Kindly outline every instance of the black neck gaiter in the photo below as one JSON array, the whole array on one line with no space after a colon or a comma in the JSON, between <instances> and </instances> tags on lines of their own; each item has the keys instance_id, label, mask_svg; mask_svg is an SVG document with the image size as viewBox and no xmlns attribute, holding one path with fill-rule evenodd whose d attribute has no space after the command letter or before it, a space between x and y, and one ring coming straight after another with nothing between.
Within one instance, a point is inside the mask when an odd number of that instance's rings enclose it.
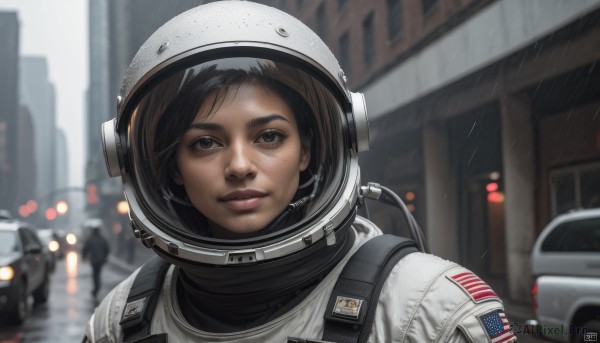
<instances>
[{"instance_id":1,"label":"black neck gaiter","mask_svg":"<svg viewBox=\"0 0 600 343\"><path fill-rule=\"evenodd\" d=\"M192 269L178 268L177 281L177 301L184 317L193 326L203 331L221 333L241 331L258 326L274 319L290 310L302 301L338 263L353 246L355 237L353 229L346 229L336 235L337 243L329 247L323 241L294 255L270 262L247 266L229 266L225 267L205 266L196 266Z\"/></svg>"}]
</instances>

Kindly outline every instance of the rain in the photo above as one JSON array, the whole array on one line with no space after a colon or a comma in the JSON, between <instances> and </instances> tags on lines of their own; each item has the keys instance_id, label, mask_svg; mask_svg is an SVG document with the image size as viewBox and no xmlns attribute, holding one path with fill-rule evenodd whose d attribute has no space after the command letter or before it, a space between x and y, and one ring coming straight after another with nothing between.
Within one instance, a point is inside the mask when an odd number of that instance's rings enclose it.
<instances>
[{"instance_id":1,"label":"rain","mask_svg":"<svg viewBox=\"0 0 600 343\"><path fill-rule=\"evenodd\" d=\"M362 185L372 181L388 187L398 195L421 228L431 253L465 266L487 282L502 299L512 330L521 342L600 341L594 331L600 328L600 125L600 0L527 0L384 0L268 0L256 1L289 13L313 30L327 45L341 66L332 79L343 78L350 91L364 93L369 127L369 150L358 153ZM178 14L211 1L117 0L0 0L0 229L17 222L35 233L50 228L52 237L40 245L55 267L47 272L49 291L47 299L27 293L23 320L16 318L19 294L9 290L0 264L0 342L82 342L87 322L102 299L155 253L137 238L121 177L108 177L101 126L113 119L126 99L119 97L121 86L138 87L124 76L138 50L156 29ZM402 212L382 202L366 199L357 210L387 233L410 237L409 223ZM102 269L100 290L94 295L93 268L83 253L94 220L100 220L101 233L111 250ZM168 55L173 47L168 41L154 49L139 50L141 56ZM562 282L572 286L551 293L548 275L566 277ZM279 38L293 39L295 33L277 27ZM205 23L188 23L199 31L209 30ZM252 31L250 17L237 23ZM354 117L344 117L344 126L354 126ZM243 47L249 42L235 41L230 44ZM187 39L183 34L172 38Z\"/></svg>"}]
</instances>

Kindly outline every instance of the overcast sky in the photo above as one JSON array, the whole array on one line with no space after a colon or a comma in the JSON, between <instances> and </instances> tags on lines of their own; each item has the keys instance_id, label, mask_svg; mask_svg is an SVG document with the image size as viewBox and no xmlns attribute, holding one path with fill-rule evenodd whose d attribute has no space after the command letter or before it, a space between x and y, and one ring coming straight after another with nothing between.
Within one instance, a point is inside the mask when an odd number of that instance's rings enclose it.
<instances>
[{"instance_id":1,"label":"overcast sky","mask_svg":"<svg viewBox=\"0 0 600 343\"><path fill-rule=\"evenodd\" d=\"M69 185L74 186L83 186L84 178L85 152L85 92L88 86L88 19L87 0L0 0L0 11L17 11L20 24L20 56L45 56L48 61L50 82L54 84L57 98L56 102L57 126L65 131L67 141L67 146L69 158Z\"/></svg>"}]
</instances>

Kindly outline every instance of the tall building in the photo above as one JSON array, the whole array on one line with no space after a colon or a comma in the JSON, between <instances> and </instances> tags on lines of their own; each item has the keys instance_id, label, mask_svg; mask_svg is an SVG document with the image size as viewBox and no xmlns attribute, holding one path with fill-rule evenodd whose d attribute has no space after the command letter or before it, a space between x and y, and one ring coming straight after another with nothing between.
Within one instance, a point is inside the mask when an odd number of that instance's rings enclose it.
<instances>
[{"instance_id":1,"label":"tall building","mask_svg":"<svg viewBox=\"0 0 600 343\"><path fill-rule=\"evenodd\" d=\"M51 205L55 206L59 200L64 201L68 204L68 209L66 213L60 214L57 217L54 224L55 226L61 226L70 225L71 214L77 210L76 196L69 190L73 189L69 187L68 149L67 140L65 133L62 129L57 128L55 129L56 143L56 150L55 154L56 162L56 189L57 191L53 197L49 200Z\"/></svg>"},{"instance_id":2,"label":"tall building","mask_svg":"<svg viewBox=\"0 0 600 343\"><path fill-rule=\"evenodd\" d=\"M109 43L108 1L100 0L89 0L89 54L90 58L89 69L90 84L87 93L87 150L87 158L85 171L86 190L93 189L94 197L98 187L102 184L112 185L116 182L110 182L104 164L101 137L101 124L114 115L114 106L113 102L116 96L109 96L110 72L109 53L115 50ZM88 204L94 206L95 214L92 208L88 208L89 216L103 216L98 211L97 204ZM118 185L112 188L118 189Z\"/></svg>"},{"instance_id":3,"label":"tall building","mask_svg":"<svg viewBox=\"0 0 600 343\"><path fill-rule=\"evenodd\" d=\"M36 171L38 170L36 162L35 146L36 138L34 131L34 125L33 118L27 107L21 106L20 108L18 134L17 152L18 158L18 176L16 198L17 206L25 205L28 200L37 200L37 178Z\"/></svg>"},{"instance_id":4,"label":"tall building","mask_svg":"<svg viewBox=\"0 0 600 343\"><path fill-rule=\"evenodd\" d=\"M14 215L16 211L17 201L15 194L17 190L18 166L17 143L19 107L18 96L19 79L18 75L19 57L19 24L16 12L0 12L0 41L2 45L0 52L0 208L7 209Z\"/></svg>"},{"instance_id":5,"label":"tall building","mask_svg":"<svg viewBox=\"0 0 600 343\"><path fill-rule=\"evenodd\" d=\"M55 182L56 186L56 189L63 189L69 186L68 157L68 146L66 137L65 133L62 129L56 128L55 134L56 140L56 149L55 153L56 159L56 178Z\"/></svg>"},{"instance_id":6,"label":"tall building","mask_svg":"<svg viewBox=\"0 0 600 343\"><path fill-rule=\"evenodd\" d=\"M572 2L557 0L423 0L419 1L377 0L368 2L356 0L325 1L321 0L285 1L272 0L271 4L286 10L310 26L324 38L344 68L351 88L365 93L369 115L371 150L360 155L364 182L373 181L388 185L402 197L424 228L432 252L459 262L487 278L509 279L506 285L510 298L529 300L532 283L529 257L535 238L554 215L576 208L600 206L600 49L597 43L600 39L600 2L591 0ZM402 217L383 205L371 205L370 212L374 221L387 231L406 235Z\"/></svg>"},{"instance_id":7,"label":"tall building","mask_svg":"<svg viewBox=\"0 0 600 343\"><path fill-rule=\"evenodd\" d=\"M55 94L54 87L49 81L47 61L45 57L31 56L21 57L20 74L21 104L27 107L33 119L33 124L35 136L35 155L37 168L36 172L37 190L37 198L42 199L46 197L56 189L56 142L55 138L56 122Z\"/></svg>"}]
</instances>

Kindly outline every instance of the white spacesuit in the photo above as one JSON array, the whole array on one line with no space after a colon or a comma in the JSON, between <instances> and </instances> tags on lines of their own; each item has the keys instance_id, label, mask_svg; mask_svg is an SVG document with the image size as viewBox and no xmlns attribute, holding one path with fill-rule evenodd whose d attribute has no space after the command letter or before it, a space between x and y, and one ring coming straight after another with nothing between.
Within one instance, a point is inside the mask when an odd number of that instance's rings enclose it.
<instances>
[{"instance_id":1,"label":"white spacesuit","mask_svg":"<svg viewBox=\"0 0 600 343\"><path fill-rule=\"evenodd\" d=\"M378 302L375 321L368 342L512 342L516 341L504 316L502 304L498 297L492 294L478 298L477 294L452 278L470 271L456 264L429 254L414 253L407 256L398 263L388 278ZM319 340L323 332L322 314L334 284L346 260L363 242L382 233L371 223L358 216L353 226L358 236L353 248L330 274L296 307L275 320L254 328L237 332L213 333L199 330L187 323L177 304L174 284L177 268L171 267L165 279L151 327L151 334L167 333L169 342L287 342L288 337ZM122 317L126 298L136 273L108 294L91 319L86 334L90 342L121 342L123 336L119 323ZM484 318L498 315L505 329L492 340L483 322ZM490 289L483 284L480 289Z\"/></svg>"},{"instance_id":2,"label":"white spacesuit","mask_svg":"<svg viewBox=\"0 0 600 343\"><path fill-rule=\"evenodd\" d=\"M130 209L131 225L135 235L167 263L157 278L138 270L106 296L90 320L85 332L87 342L312 342L331 341L325 318L330 315L350 323L361 320L372 299L348 296L332 298L332 291L349 260L363 244L382 233L373 223L355 215L364 198L379 198L381 189L377 185L361 186L357 153L368 149L368 127L364 97L347 89L345 76L334 56L316 34L292 16L273 8L245 1L223 1L203 5L179 15L157 30L142 46L127 70L118 100L118 117L102 125L102 134L109 175L121 176ZM422 252L411 252L399 260L384 280L366 336L370 342L516 342L503 311L502 302L487 284L461 266L426 253L422 236L413 228L413 238ZM224 108L244 119L244 113L261 107L243 97L248 94L266 99L263 103L294 113L286 117L272 111L239 125L238 120L206 123L207 118L222 118ZM290 200L267 203L272 192L245 189L261 180L262 172L282 181ZM282 132L292 122L297 126L299 158L286 159L278 155L276 164L265 163L290 135ZM215 171L223 160L224 185L237 189L210 205L212 195L202 196L206 189L223 182L205 170ZM257 230L223 234L223 228L245 228L262 217L261 210L269 220ZM246 143L230 133L228 126L253 134ZM282 179L281 164L291 163L292 177ZM185 174L189 164L196 173L193 184ZM190 160L181 160L187 149L193 149ZM190 130L202 133L187 142ZM326 310L335 298L334 311ZM136 330L143 325L145 333ZM238 215L243 221L233 222Z\"/></svg>"}]
</instances>

